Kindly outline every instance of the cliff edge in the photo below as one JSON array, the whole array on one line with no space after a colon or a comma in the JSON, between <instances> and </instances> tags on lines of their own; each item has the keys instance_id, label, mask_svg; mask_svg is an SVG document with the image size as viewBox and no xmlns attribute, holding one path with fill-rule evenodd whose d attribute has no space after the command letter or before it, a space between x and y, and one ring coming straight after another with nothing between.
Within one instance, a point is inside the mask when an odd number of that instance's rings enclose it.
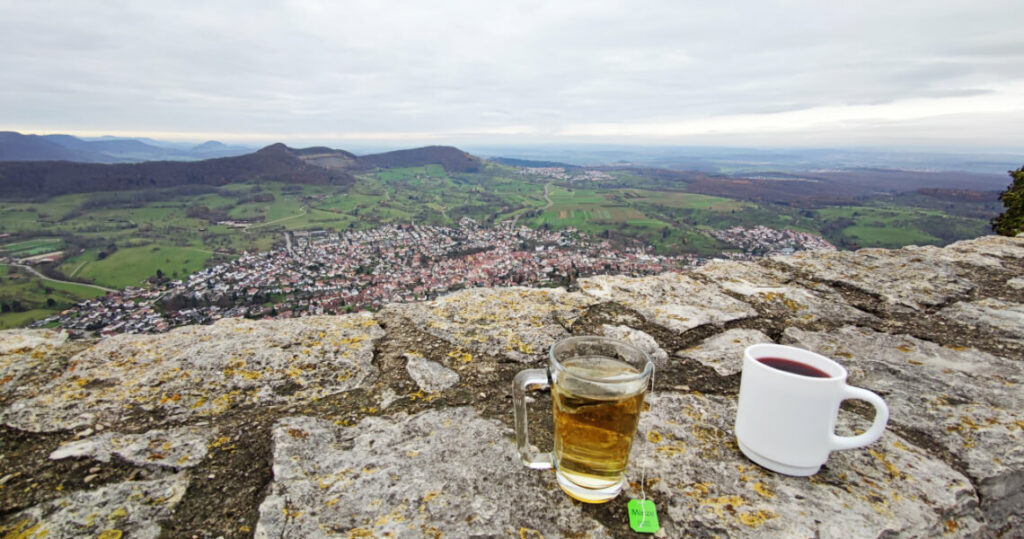
<instances>
[{"instance_id":1,"label":"cliff edge","mask_svg":"<svg viewBox=\"0 0 1024 539\"><path fill-rule=\"evenodd\" d=\"M591 537L630 536L625 503L644 494L657 504L663 536L812 537L1021 536L1024 525L1024 239L990 236L941 247L803 253L751 262L715 262L690 273L637 278L609 276L581 279L578 290L513 288L464 290L426 303L391 305L379 312L275 321L223 320L211 326L184 327L163 335L120 335L93 341L70 340L59 332L27 330L0 331L0 535L23 537L359 537L446 536ZM543 366L548 346L569 334L602 334L629 340L649 351L658 368L634 448L626 491L610 503L594 506L574 502L560 491L551 472L527 470L519 462L512 437L511 380L518 370ZM732 431L743 348L769 340L812 349L846 364L852 384L878 392L891 406L890 426L880 441L866 448L833 453L823 471L807 479L776 475L753 464L738 451ZM530 416L533 443L550 448L550 400L538 392ZM872 410L849 402L840 413L841 435L867 427Z\"/></svg>"}]
</instances>

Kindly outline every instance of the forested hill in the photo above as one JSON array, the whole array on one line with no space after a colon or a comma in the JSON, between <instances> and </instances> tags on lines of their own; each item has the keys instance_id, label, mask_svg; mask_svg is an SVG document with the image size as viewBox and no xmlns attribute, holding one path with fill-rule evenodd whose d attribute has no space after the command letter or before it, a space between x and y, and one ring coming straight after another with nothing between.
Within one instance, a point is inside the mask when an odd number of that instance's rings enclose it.
<instances>
[{"instance_id":1,"label":"forested hill","mask_svg":"<svg viewBox=\"0 0 1024 539\"><path fill-rule=\"evenodd\" d=\"M358 157L348 152L326 148L293 149L279 143L246 155L191 162L157 161L132 164L104 164L61 161L0 162L0 197L11 199L40 199L68 193L172 187L186 185L221 185L240 182L279 181L290 183L348 185L354 181L354 172L380 167L397 167L439 164L451 173L478 170L481 160L455 148L437 146Z\"/></svg>"},{"instance_id":2,"label":"forested hill","mask_svg":"<svg viewBox=\"0 0 1024 539\"><path fill-rule=\"evenodd\" d=\"M368 166L384 168L420 166L427 164L440 164L449 172L474 172L479 170L481 165L480 159L456 148L445 146L429 146L426 147L369 155L359 157L359 162Z\"/></svg>"}]
</instances>

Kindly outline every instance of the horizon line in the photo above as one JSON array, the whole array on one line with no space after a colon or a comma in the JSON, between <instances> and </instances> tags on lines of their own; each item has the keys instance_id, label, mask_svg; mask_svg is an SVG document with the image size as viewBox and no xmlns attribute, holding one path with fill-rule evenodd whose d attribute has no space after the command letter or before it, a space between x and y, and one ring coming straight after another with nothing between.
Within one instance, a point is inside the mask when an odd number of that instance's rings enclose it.
<instances>
[{"instance_id":1,"label":"horizon line","mask_svg":"<svg viewBox=\"0 0 1024 539\"><path fill-rule=\"evenodd\" d=\"M31 136L68 135L85 139L150 139L163 142L200 144L211 141L238 145L257 144L256 149L280 143L290 147L329 146L346 142L358 146L400 146L404 144L486 148L513 147L564 147L583 146L594 147L679 148L720 148L766 150L849 150L876 151L900 149L929 153L953 151L974 154L1024 154L1024 150L1012 145L1003 146L929 141L904 141L899 143L861 142L807 144L801 143L778 143L771 144L747 142L676 140L672 137L656 138L633 136L611 139L603 136L585 137L536 137L541 140L525 140L518 138L526 134L487 133L374 132L366 133L282 133L125 130L106 130L50 128L28 128L19 126L0 130ZM502 137L516 136L516 140L494 140L495 136ZM467 138L481 138L473 142Z\"/></svg>"}]
</instances>

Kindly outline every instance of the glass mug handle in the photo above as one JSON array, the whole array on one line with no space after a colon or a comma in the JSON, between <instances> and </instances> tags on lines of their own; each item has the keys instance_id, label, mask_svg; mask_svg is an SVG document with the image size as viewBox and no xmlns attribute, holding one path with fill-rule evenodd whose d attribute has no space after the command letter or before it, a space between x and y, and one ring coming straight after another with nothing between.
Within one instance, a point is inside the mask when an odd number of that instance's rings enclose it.
<instances>
[{"instance_id":1,"label":"glass mug handle","mask_svg":"<svg viewBox=\"0 0 1024 539\"><path fill-rule=\"evenodd\" d=\"M519 372L514 379L513 395L516 438L518 452L524 464L531 469L549 469L553 467L550 453L538 453L535 447L529 444L527 421L527 410L524 392L528 391L545 389L549 387L547 369L530 369Z\"/></svg>"}]
</instances>

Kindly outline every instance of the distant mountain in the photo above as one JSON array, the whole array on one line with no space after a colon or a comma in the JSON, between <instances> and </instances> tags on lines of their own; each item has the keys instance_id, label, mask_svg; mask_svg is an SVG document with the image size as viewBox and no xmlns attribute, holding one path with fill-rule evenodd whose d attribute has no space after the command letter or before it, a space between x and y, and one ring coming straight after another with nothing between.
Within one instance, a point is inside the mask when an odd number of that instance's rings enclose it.
<instances>
[{"instance_id":1,"label":"distant mountain","mask_svg":"<svg viewBox=\"0 0 1024 539\"><path fill-rule=\"evenodd\" d=\"M195 146L191 150L198 151L215 151L223 149L228 147L219 141L211 140Z\"/></svg>"},{"instance_id":2,"label":"distant mountain","mask_svg":"<svg viewBox=\"0 0 1024 539\"><path fill-rule=\"evenodd\" d=\"M581 168L580 166L554 161L541 161L515 158L495 157L488 160L502 165L519 167L536 168L556 168L577 169Z\"/></svg>"},{"instance_id":3,"label":"distant mountain","mask_svg":"<svg viewBox=\"0 0 1024 539\"><path fill-rule=\"evenodd\" d=\"M212 140L199 145L186 145L171 143L162 143L148 139L101 137L97 139L84 139L64 134L38 135L26 135L14 132L4 132L0 139L0 161L70 161L90 163L133 163L162 160L190 161L247 154L253 152L252 148L226 145Z\"/></svg>"},{"instance_id":4,"label":"distant mountain","mask_svg":"<svg viewBox=\"0 0 1024 539\"><path fill-rule=\"evenodd\" d=\"M252 152L252 149L247 147L234 145L228 145L214 140L210 140L198 145L193 146L189 149L189 153L198 158L204 158L224 157L240 155Z\"/></svg>"},{"instance_id":5,"label":"distant mountain","mask_svg":"<svg viewBox=\"0 0 1024 539\"><path fill-rule=\"evenodd\" d=\"M25 135L15 132L0 132L0 161L75 161L91 163L110 163L115 162L116 158L97 152L85 150L62 144L48 137L33 135ZM64 135L64 137L75 138Z\"/></svg>"},{"instance_id":6,"label":"distant mountain","mask_svg":"<svg viewBox=\"0 0 1024 539\"><path fill-rule=\"evenodd\" d=\"M113 140L93 141L82 141L81 149L88 150L112 156L120 160L137 161L172 159L173 153L163 148L150 145L135 139L117 139Z\"/></svg>"},{"instance_id":7,"label":"distant mountain","mask_svg":"<svg viewBox=\"0 0 1024 539\"><path fill-rule=\"evenodd\" d=\"M477 170L481 164L479 159L456 148L437 146L362 156L357 156L349 152L323 147L296 149L277 143L250 154L191 162L173 161L155 161L127 164L100 164L62 161L0 162L0 194L6 198L25 199L38 199L67 193L173 187L185 185L214 185L267 181L310 184L350 185L354 180L353 173L380 168L439 164L451 173ZM115 141L82 141L111 143Z\"/></svg>"},{"instance_id":8,"label":"distant mountain","mask_svg":"<svg viewBox=\"0 0 1024 539\"><path fill-rule=\"evenodd\" d=\"M97 164L61 161L19 162L0 163L0 191L5 197L35 199L69 193L172 187L186 185L220 185L239 182L280 181L291 183L348 185L355 179L345 170L324 168L300 158L295 151L281 144L274 144L252 154L192 162L170 161L155 161L132 164Z\"/></svg>"},{"instance_id":9,"label":"distant mountain","mask_svg":"<svg viewBox=\"0 0 1024 539\"><path fill-rule=\"evenodd\" d=\"M429 146L415 149L393 151L384 153L362 156L358 158L361 163L375 167L384 168L396 168L414 166L421 166L427 164L438 164L442 166L449 172L474 172L480 170L482 160L457 148L445 146Z\"/></svg>"}]
</instances>

